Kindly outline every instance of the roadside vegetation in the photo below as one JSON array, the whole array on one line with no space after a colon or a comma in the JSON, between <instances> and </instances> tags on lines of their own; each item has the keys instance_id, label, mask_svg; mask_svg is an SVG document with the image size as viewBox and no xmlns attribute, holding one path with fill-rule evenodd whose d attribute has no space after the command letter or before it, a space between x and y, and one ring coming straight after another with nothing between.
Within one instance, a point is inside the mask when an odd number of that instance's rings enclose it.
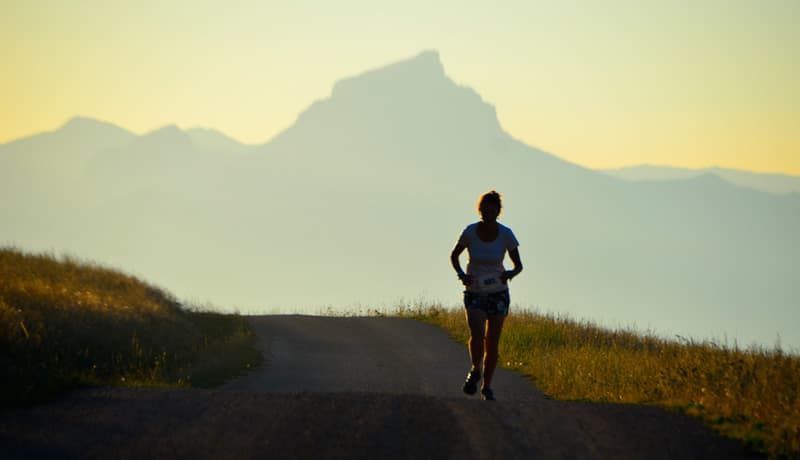
<instances>
[{"instance_id":1,"label":"roadside vegetation","mask_svg":"<svg viewBox=\"0 0 800 460\"><path fill-rule=\"evenodd\" d=\"M184 307L169 294L126 274L91 263L48 255L27 254L13 248L0 248L0 376L4 389L0 394L0 408L37 402L77 387L91 385L200 387L214 386L260 363L260 355L254 347L255 338L246 320L238 315L229 315Z\"/></svg>"},{"instance_id":2,"label":"roadside vegetation","mask_svg":"<svg viewBox=\"0 0 800 460\"><path fill-rule=\"evenodd\" d=\"M751 349L745 350L682 339L674 341L629 331L604 329L591 323L529 311L514 311L506 320L500 346L500 365L527 375L545 394L558 399L657 405L698 417L721 434L741 440L747 447L775 458L800 458L800 357L779 350ZM444 328L459 342L467 343L469 336L462 311L443 308L437 305L403 305L393 314L425 321Z\"/></svg>"}]
</instances>

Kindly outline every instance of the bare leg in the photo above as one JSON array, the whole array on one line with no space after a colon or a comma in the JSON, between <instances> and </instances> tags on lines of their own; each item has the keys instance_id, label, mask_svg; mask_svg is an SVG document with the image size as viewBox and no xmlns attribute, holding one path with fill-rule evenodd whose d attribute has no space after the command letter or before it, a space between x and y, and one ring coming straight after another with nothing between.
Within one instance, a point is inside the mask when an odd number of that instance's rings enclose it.
<instances>
[{"instance_id":1,"label":"bare leg","mask_svg":"<svg viewBox=\"0 0 800 460\"><path fill-rule=\"evenodd\" d=\"M483 387L491 387L492 378L497 364L498 356L498 349L499 341L505 317L501 314L488 316L488 330L485 337L485 353L484 364Z\"/></svg>"},{"instance_id":2,"label":"bare leg","mask_svg":"<svg viewBox=\"0 0 800 460\"><path fill-rule=\"evenodd\" d=\"M484 356L484 345L486 322L487 316L485 312L475 309L467 310L467 320L470 330L469 351L472 364L472 368L481 371L482 367L482 363Z\"/></svg>"}]
</instances>

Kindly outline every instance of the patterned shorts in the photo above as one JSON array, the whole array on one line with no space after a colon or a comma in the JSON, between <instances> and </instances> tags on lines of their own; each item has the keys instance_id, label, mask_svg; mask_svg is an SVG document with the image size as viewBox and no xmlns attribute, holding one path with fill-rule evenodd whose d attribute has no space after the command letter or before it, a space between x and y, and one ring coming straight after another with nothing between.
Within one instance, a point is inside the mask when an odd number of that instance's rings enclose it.
<instances>
[{"instance_id":1,"label":"patterned shorts","mask_svg":"<svg viewBox=\"0 0 800 460\"><path fill-rule=\"evenodd\" d=\"M501 314L506 317L509 311L510 299L509 290L485 294L468 291L464 291L464 304L466 310L478 309L483 311L488 315L496 315Z\"/></svg>"}]
</instances>

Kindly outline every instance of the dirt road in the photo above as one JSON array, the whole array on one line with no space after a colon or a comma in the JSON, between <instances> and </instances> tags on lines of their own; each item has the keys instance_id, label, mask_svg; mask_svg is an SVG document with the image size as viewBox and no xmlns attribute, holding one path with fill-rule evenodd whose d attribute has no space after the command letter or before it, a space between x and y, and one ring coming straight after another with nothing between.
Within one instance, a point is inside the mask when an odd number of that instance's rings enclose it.
<instances>
[{"instance_id":1,"label":"dirt road","mask_svg":"<svg viewBox=\"0 0 800 460\"><path fill-rule=\"evenodd\" d=\"M749 458L735 441L720 438L694 420L656 408L548 400L521 376L499 369L493 385L498 402L487 402L462 394L460 388L469 363L465 347L452 341L442 330L423 323L395 318L340 318L297 316L260 316L251 318L266 360L263 367L216 390L101 388L79 392L62 400L26 409L0 413L0 456L5 459L18 458L446 458L618 459Z\"/></svg>"}]
</instances>

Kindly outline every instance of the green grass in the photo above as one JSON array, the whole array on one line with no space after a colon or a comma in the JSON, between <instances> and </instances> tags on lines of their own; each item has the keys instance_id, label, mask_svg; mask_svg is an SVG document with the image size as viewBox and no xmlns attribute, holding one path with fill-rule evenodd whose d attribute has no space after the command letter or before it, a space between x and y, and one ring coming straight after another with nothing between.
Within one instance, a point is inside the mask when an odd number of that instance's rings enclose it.
<instances>
[{"instance_id":1,"label":"green grass","mask_svg":"<svg viewBox=\"0 0 800 460\"><path fill-rule=\"evenodd\" d=\"M261 356L254 347L254 336L246 320L238 315L227 315L183 307L169 294L121 272L86 262L44 254L35 255L8 248L0 248L0 375L5 391L0 394L0 406L26 404L43 400L80 386L95 385L206 387L220 384L226 379L259 364Z\"/></svg>"},{"instance_id":2,"label":"green grass","mask_svg":"<svg viewBox=\"0 0 800 460\"><path fill-rule=\"evenodd\" d=\"M698 417L721 434L738 439L753 450L769 454L773 458L800 458L800 357L786 354L779 350L739 349L685 340L679 342L633 332L605 329L590 323L533 312L514 312L506 320L500 346L500 365L524 373L544 392L557 399L656 405ZM444 328L459 342L466 343L469 335L462 310L420 304L400 307L395 314L428 322Z\"/></svg>"}]
</instances>

